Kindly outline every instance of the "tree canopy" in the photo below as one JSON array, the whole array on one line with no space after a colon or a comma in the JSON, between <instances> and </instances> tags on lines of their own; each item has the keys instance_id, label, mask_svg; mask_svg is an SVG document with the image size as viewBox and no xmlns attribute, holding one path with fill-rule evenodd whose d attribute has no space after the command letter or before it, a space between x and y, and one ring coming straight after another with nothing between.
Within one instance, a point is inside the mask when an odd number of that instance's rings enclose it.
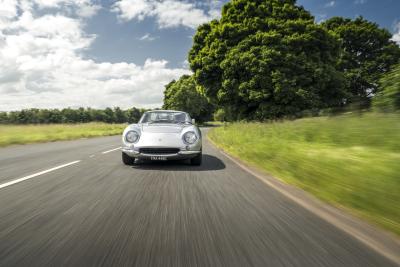
<instances>
[{"instance_id":1,"label":"tree canopy","mask_svg":"<svg viewBox=\"0 0 400 267\"><path fill-rule=\"evenodd\" d=\"M344 97L344 79L342 73L336 70L335 65L340 52L340 42L322 26L315 23L313 17L302 7L296 5L294 0L232 0L223 7L221 20L215 20L199 27L194 38L194 43L189 55L189 61L197 82L203 86L207 97L220 107L226 110L226 114L231 114L232 119L263 119L280 117L295 114L306 109L321 108L341 105Z\"/></svg>"},{"instance_id":2,"label":"tree canopy","mask_svg":"<svg viewBox=\"0 0 400 267\"><path fill-rule=\"evenodd\" d=\"M173 81L166 86L166 90L164 92L164 104L163 108L167 109L185 111L189 113L195 119L200 122L206 121L212 118L213 110L211 105L208 101L203 92L201 87L197 85L195 80L194 80L193 76L184 75L177 81Z\"/></svg>"},{"instance_id":3,"label":"tree canopy","mask_svg":"<svg viewBox=\"0 0 400 267\"><path fill-rule=\"evenodd\" d=\"M368 107L370 98L377 93L379 86L379 80L383 74L389 71L393 65L398 63L400 58L400 50L399 46L390 40L392 36L388 30L380 28L376 23L371 22L359 17L354 20L340 17L333 17L322 24L332 33L339 37L342 43L341 53L337 63L338 69L344 73L347 82L348 102L356 102Z\"/></svg>"}]
</instances>

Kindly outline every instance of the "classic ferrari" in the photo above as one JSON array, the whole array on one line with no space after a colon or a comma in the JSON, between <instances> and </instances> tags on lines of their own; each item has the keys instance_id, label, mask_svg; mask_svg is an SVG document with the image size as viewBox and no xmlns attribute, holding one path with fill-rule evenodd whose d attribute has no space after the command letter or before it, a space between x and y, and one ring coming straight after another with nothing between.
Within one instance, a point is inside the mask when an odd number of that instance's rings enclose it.
<instances>
[{"instance_id":1,"label":"classic ferrari","mask_svg":"<svg viewBox=\"0 0 400 267\"><path fill-rule=\"evenodd\" d=\"M201 132L188 113L179 111L163 110L157 110L144 113L138 124L131 124L124 130L122 138L122 160L125 165L133 165L137 159L156 161L179 160L189 159L192 165L201 165L202 161L202 139Z\"/></svg>"}]
</instances>

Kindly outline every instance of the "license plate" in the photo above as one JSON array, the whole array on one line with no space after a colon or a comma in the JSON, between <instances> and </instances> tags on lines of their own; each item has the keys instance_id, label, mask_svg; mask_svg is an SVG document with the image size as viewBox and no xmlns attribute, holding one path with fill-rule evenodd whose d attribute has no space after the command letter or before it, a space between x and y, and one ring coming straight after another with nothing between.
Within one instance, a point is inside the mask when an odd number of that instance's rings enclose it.
<instances>
[{"instance_id":1,"label":"license plate","mask_svg":"<svg viewBox=\"0 0 400 267\"><path fill-rule=\"evenodd\" d=\"M166 157L160 156L152 156L151 159L153 161L165 161L168 159Z\"/></svg>"}]
</instances>

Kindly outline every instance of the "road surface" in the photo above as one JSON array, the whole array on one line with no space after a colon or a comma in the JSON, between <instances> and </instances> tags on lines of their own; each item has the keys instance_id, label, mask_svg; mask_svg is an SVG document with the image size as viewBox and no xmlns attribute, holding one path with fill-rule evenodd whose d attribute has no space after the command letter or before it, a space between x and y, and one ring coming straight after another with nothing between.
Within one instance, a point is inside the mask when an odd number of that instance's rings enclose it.
<instances>
[{"instance_id":1,"label":"road surface","mask_svg":"<svg viewBox=\"0 0 400 267\"><path fill-rule=\"evenodd\" d=\"M120 137L107 137L93 139L7 147L0 150L0 266L260 266L395 266L395 264L346 233L303 208L243 170L205 141L203 166L193 167L184 163L145 163L132 167L122 165L118 148Z\"/></svg>"}]
</instances>

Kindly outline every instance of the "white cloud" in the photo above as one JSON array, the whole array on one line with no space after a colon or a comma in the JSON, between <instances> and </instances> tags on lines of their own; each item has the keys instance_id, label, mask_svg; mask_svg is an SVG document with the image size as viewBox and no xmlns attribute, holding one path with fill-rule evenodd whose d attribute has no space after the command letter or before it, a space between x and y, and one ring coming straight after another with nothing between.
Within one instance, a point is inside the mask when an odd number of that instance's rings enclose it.
<instances>
[{"instance_id":1,"label":"white cloud","mask_svg":"<svg viewBox=\"0 0 400 267\"><path fill-rule=\"evenodd\" d=\"M17 14L17 0L0 0L0 19L9 19L15 17Z\"/></svg>"},{"instance_id":2,"label":"white cloud","mask_svg":"<svg viewBox=\"0 0 400 267\"><path fill-rule=\"evenodd\" d=\"M133 19L142 20L146 17L155 17L156 20L160 28L168 28L182 26L191 28L195 28L201 24L220 16L220 4L211 4L208 8L208 12L201 8L190 2L177 0L118 0L113 6L112 11L115 12L122 21L128 21Z\"/></svg>"},{"instance_id":3,"label":"white cloud","mask_svg":"<svg viewBox=\"0 0 400 267\"><path fill-rule=\"evenodd\" d=\"M335 6L336 2L335 1L331 1L327 3L326 2L325 7L328 7L326 8L331 7Z\"/></svg>"},{"instance_id":4,"label":"white cloud","mask_svg":"<svg viewBox=\"0 0 400 267\"><path fill-rule=\"evenodd\" d=\"M118 15L121 20L128 21L132 19L137 18L138 20L142 20L147 16L151 15L154 7L153 8L153 3L147 0L120 0L122 1L117 1L113 6L112 11L118 13Z\"/></svg>"},{"instance_id":5,"label":"white cloud","mask_svg":"<svg viewBox=\"0 0 400 267\"><path fill-rule=\"evenodd\" d=\"M0 23L10 19L15 18L18 14L18 9L22 12L28 11L32 12L35 8L40 10L53 9L57 9L57 12L61 14L73 14L80 17L89 17L93 16L101 9L100 5L92 3L91 0L0 0Z\"/></svg>"},{"instance_id":6,"label":"white cloud","mask_svg":"<svg viewBox=\"0 0 400 267\"><path fill-rule=\"evenodd\" d=\"M400 23L399 21L395 27L396 32L393 36L391 40L392 40L398 44L400 47Z\"/></svg>"},{"instance_id":7,"label":"white cloud","mask_svg":"<svg viewBox=\"0 0 400 267\"><path fill-rule=\"evenodd\" d=\"M146 34L142 36L139 38L138 39L138 40L143 41L153 41L159 38L154 36L153 36L148 33L146 33Z\"/></svg>"},{"instance_id":8,"label":"white cloud","mask_svg":"<svg viewBox=\"0 0 400 267\"><path fill-rule=\"evenodd\" d=\"M40 8L57 8L62 9L60 8L66 9L70 9L74 12L79 16L84 17L90 17L94 15L101 9L101 5L94 4L89 0L33 0L36 5Z\"/></svg>"},{"instance_id":9,"label":"white cloud","mask_svg":"<svg viewBox=\"0 0 400 267\"><path fill-rule=\"evenodd\" d=\"M78 16L88 18L86 17L91 17L95 15L101 8L101 6L99 5L83 5L76 12Z\"/></svg>"},{"instance_id":10,"label":"white cloud","mask_svg":"<svg viewBox=\"0 0 400 267\"><path fill-rule=\"evenodd\" d=\"M158 2L156 9L158 16L158 23L162 28L175 27L182 25L192 28L196 28L197 26L212 19L209 15L205 14L203 10L195 8L193 4L189 3L181 2L174 0L167 0L162 2Z\"/></svg>"},{"instance_id":11,"label":"white cloud","mask_svg":"<svg viewBox=\"0 0 400 267\"><path fill-rule=\"evenodd\" d=\"M0 7L0 14L7 14L7 17L2 17L0 28L0 110L11 110L36 107L41 108L54 108L87 106L102 108L109 106L119 106L125 108L133 106L146 107L156 107L162 104L164 85L170 81L190 72L182 68L169 69L166 61L147 59L143 66L124 62L119 63L99 62L89 59L85 59L82 55L83 50L90 48L95 36L85 33L83 26L85 18L69 17L62 13L39 15L35 14L34 9L28 5L22 8L21 2L14 3ZM41 4L56 7L62 2L54 0ZM18 8L22 13L14 12L14 7Z\"/></svg>"}]
</instances>

